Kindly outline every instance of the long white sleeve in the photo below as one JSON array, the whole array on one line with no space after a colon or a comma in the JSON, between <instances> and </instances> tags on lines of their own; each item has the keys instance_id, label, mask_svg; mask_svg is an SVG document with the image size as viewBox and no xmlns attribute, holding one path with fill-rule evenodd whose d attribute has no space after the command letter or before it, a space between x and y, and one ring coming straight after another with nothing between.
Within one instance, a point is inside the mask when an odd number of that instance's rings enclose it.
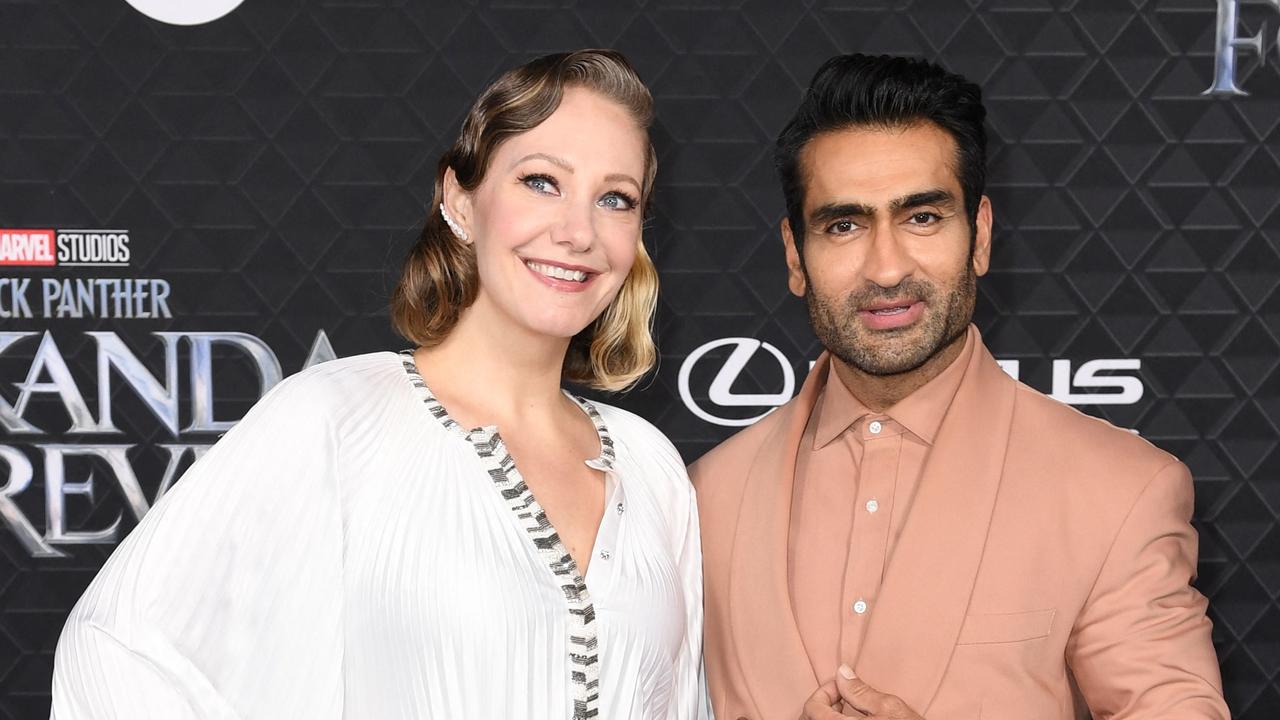
<instances>
[{"instance_id":1,"label":"long white sleeve","mask_svg":"<svg viewBox=\"0 0 1280 720\"><path fill-rule=\"evenodd\" d=\"M679 560L679 572L684 585L684 598L686 614L686 635L682 643L676 666L676 690L669 716L670 720L712 720L712 715L706 683L703 659L703 595L700 535L695 495L690 489L689 516Z\"/></svg>"},{"instance_id":2,"label":"long white sleeve","mask_svg":"<svg viewBox=\"0 0 1280 720\"><path fill-rule=\"evenodd\" d=\"M309 372L285 381L268 394L177 483L118 548L72 612L57 647L53 683L53 717L59 720L162 720L254 718L340 719L342 712L342 530L336 479L337 445L332 426L333 402Z\"/></svg>"}]
</instances>

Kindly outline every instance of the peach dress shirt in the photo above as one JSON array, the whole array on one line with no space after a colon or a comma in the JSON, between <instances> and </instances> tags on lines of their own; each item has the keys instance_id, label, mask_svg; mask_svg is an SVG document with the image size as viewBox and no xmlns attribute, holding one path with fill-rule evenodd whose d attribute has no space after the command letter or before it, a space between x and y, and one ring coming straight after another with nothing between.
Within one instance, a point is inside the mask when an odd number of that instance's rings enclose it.
<instances>
[{"instance_id":1,"label":"peach dress shirt","mask_svg":"<svg viewBox=\"0 0 1280 720\"><path fill-rule=\"evenodd\" d=\"M831 363L825 389L811 413L797 456L789 544L789 585L799 633L816 676L824 681L833 678L839 664L856 662L864 632L875 609L887 561L900 535L930 447L964 376L974 342L969 336L959 357L929 383L882 413L873 413L844 386Z\"/></svg>"}]
</instances>

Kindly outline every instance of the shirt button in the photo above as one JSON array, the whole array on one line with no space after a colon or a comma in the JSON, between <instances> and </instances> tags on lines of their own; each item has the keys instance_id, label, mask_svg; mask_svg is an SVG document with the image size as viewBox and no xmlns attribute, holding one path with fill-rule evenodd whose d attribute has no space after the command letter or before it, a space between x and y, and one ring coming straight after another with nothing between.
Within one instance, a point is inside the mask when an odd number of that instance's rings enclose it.
<instances>
[{"instance_id":1,"label":"shirt button","mask_svg":"<svg viewBox=\"0 0 1280 720\"><path fill-rule=\"evenodd\" d=\"M616 510L619 515L623 514L624 510L624 504L620 502L616 505Z\"/></svg>"},{"instance_id":2,"label":"shirt button","mask_svg":"<svg viewBox=\"0 0 1280 720\"><path fill-rule=\"evenodd\" d=\"M855 613L860 615L865 613L868 607L866 602L862 600L859 600L854 603L852 608Z\"/></svg>"},{"instance_id":3,"label":"shirt button","mask_svg":"<svg viewBox=\"0 0 1280 720\"><path fill-rule=\"evenodd\" d=\"M876 513L879 508L879 502L875 499L871 499L866 502L865 507L868 513Z\"/></svg>"},{"instance_id":4,"label":"shirt button","mask_svg":"<svg viewBox=\"0 0 1280 720\"><path fill-rule=\"evenodd\" d=\"M606 549L600 551L599 555L601 559L608 560L611 556L610 551Z\"/></svg>"},{"instance_id":5,"label":"shirt button","mask_svg":"<svg viewBox=\"0 0 1280 720\"><path fill-rule=\"evenodd\" d=\"M873 434L879 434L882 430L883 427L881 422L877 421L872 421L868 427L869 431Z\"/></svg>"}]
</instances>

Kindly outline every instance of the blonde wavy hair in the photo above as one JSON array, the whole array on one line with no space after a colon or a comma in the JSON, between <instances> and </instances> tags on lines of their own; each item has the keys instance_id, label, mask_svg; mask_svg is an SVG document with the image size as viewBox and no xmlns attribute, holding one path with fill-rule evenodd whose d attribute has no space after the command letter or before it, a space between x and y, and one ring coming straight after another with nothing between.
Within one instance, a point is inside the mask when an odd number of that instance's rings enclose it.
<instances>
[{"instance_id":1,"label":"blonde wavy hair","mask_svg":"<svg viewBox=\"0 0 1280 720\"><path fill-rule=\"evenodd\" d=\"M493 155L504 140L538 126L558 108L566 88L581 87L598 93L624 107L647 136L653 120L653 97L624 56L613 50L588 49L543 56L504 73L479 96L463 123L459 137L438 163L430 212L420 236L407 257L391 303L391 316L395 331L418 346L431 347L443 341L476 298L479 284L473 247L459 240L446 224L440 210L446 173L452 168L462 189L473 192L483 181ZM657 354L651 333L659 286L656 268L640 240L634 264L614 300L596 320L571 340L562 372L564 381L613 392L631 387L654 366ZM656 154L649 140L641 198L642 213L648 213L656 170Z\"/></svg>"}]
</instances>

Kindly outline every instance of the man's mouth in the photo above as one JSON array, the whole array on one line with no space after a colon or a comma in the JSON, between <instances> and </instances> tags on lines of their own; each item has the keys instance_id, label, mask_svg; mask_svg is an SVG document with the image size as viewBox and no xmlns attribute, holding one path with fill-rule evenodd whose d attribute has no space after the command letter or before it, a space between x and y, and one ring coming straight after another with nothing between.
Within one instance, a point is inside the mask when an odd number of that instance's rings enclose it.
<instances>
[{"instance_id":1,"label":"man's mouth","mask_svg":"<svg viewBox=\"0 0 1280 720\"><path fill-rule=\"evenodd\" d=\"M899 305L901 306L896 306L881 308L869 309L868 312L878 316L889 316L901 314L906 312L910 309L910 305Z\"/></svg>"},{"instance_id":2,"label":"man's mouth","mask_svg":"<svg viewBox=\"0 0 1280 720\"><path fill-rule=\"evenodd\" d=\"M898 315L907 312L922 301L917 300L904 300L902 301L884 302L862 307L860 311L879 316L889 316Z\"/></svg>"},{"instance_id":3,"label":"man's mouth","mask_svg":"<svg viewBox=\"0 0 1280 720\"><path fill-rule=\"evenodd\" d=\"M922 300L904 300L900 301L880 302L859 309L859 314L865 327L871 330L882 331L900 330L915 325L922 316L925 304Z\"/></svg>"}]
</instances>

